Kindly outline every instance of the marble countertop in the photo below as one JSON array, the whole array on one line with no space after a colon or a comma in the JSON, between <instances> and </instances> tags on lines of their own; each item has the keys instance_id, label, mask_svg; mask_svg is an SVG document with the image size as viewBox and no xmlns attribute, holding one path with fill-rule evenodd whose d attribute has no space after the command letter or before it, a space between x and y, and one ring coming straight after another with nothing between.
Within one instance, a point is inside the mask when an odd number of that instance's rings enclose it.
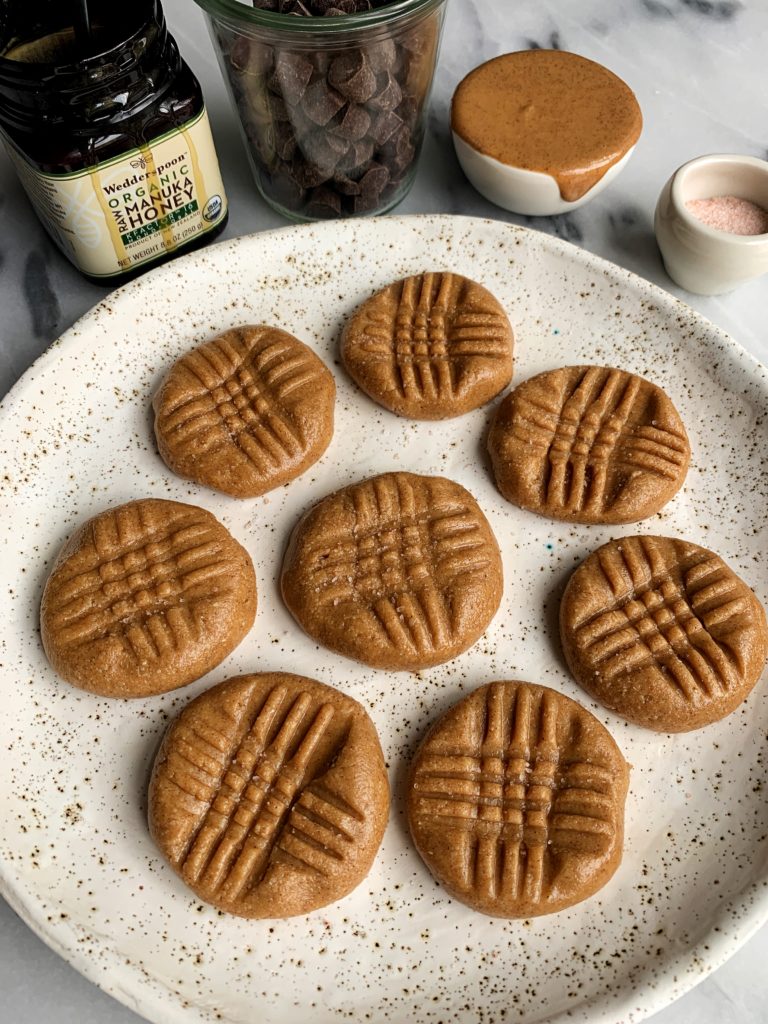
<instances>
[{"instance_id":1,"label":"marble countertop","mask_svg":"<svg viewBox=\"0 0 768 1024\"><path fill-rule=\"evenodd\" d=\"M765 121L768 98L764 40L768 34L767 0L514 0L450 0L427 142L414 189L397 213L444 212L513 220L559 236L611 260L674 292L732 335L761 361L768 364L768 335L764 329L768 292L768 277L720 298L693 297L674 287L663 270L652 232L654 204L664 182L678 165L703 152L740 152L766 158L768 143ZM632 161L617 182L580 211L553 218L516 218L490 205L469 187L454 159L448 129L448 110L452 89L472 66L499 53L534 46L573 50L609 66L634 87L645 114L645 130ZM107 293L105 288L86 283L53 247L27 202L4 153L0 154L0 396L6 392L50 342ZM52 952L0 900L0 990L3 994L2 1019L10 1024L84 1024L137 1022L139 1018L86 981ZM183 53L203 83L230 203L230 219L224 239L285 224L257 195L201 15L193 0L164 0L167 17ZM652 1019L660 1024L765 1024L768 984L762 970L768 955L768 928L763 928L732 960L677 1003Z\"/></svg>"}]
</instances>

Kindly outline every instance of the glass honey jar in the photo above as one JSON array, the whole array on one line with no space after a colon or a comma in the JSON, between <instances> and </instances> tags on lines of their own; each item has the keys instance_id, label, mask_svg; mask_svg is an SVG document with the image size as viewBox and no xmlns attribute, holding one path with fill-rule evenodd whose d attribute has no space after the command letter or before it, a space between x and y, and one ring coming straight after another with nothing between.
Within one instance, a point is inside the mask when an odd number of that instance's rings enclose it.
<instances>
[{"instance_id":1,"label":"glass honey jar","mask_svg":"<svg viewBox=\"0 0 768 1024\"><path fill-rule=\"evenodd\" d=\"M200 86L168 31L159 0L135 0L130 4L115 4L109 0L89 0L90 23L85 27L73 23L73 4L54 0L0 1L0 134L22 183L43 225L62 252L90 279L119 284L160 261L206 244L220 233L227 221L227 202Z\"/></svg>"}]
</instances>

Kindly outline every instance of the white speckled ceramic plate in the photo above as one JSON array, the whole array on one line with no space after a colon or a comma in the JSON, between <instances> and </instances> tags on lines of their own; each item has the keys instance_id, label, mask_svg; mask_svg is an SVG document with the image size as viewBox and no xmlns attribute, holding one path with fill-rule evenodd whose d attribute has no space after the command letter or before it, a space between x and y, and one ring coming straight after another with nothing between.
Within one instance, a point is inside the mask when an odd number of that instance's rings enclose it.
<instances>
[{"instance_id":1,"label":"white speckled ceramic plate","mask_svg":"<svg viewBox=\"0 0 768 1024\"><path fill-rule=\"evenodd\" d=\"M0 843L2 893L44 940L91 979L154 1022L425 1022L635 1022L671 1001L723 961L768 917L768 706L762 684L733 717L696 733L668 738L635 728L591 705L633 763L624 861L611 883L589 902L553 917L518 923L488 919L450 900L433 882L409 841L402 811L402 785L409 754L428 723L469 688L500 677L542 682L585 701L565 669L556 636L557 599L570 571L589 550L629 528L573 527L528 515L504 503L492 483L483 451L488 408L442 424L409 422L382 411L355 388L337 365L338 328L358 302L395 277L428 269L453 269L483 282L506 304L517 333L516 380L567 362L611 363L648 376L672 394L692 435L693 461L685 487L663 513L640 525L641 532L681 535L719 551L765 601L768 596L768 466L765 461L766 375L733 341L667 294L630 274L551 237L499 223L447 217L423 217L301 227L238 240L170 264L113 295L77 324L37 362L2 405L2 679ZM381 734L396 796L384 844L368 879L344 901L308 917L276 922L248 922L220 915L197 901L160 858L146 830L144 794L153 757L167 718L209 684L246 670L289 669L335 684L367 704ZM417 675L372 671L318 648L302 634L281 603L276 581L286 538L301 511L327 491L372 473L397 468L449 475L469 488L484 507L503 549L506 579L504 603L483 641L451 664ZM40 592L53 556L77 523L106 506L140 496L162 496L199 503L214 512L252 553L259 581L260 606L254 631L214 673L180 692L137 702L107 701L78 691L59 681L44 659L37 628ZM243 321L277 323L311 344L335 369L338 386L336 438L320 463L292 485L257 500L236 501L174 478L155 453L149 399L168 365L190 345Z\"/></svg>"}]
</instances>

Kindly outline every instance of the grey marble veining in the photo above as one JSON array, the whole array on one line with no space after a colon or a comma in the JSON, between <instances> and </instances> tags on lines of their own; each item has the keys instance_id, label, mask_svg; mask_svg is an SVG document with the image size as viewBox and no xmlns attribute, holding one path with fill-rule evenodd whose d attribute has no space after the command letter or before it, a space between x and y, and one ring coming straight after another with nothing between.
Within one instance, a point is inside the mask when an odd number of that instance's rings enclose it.
<instances>
[{"instance_id":1,"label":"grey marble veining","mask_svg":"<svg viewBox=\"0 0 768 1024\"><path fill-rule=\"evenodd\" d=\"M443 212L496 217L550 232L622 265L673 291L730 333L763 362L768 362L768 335L764 329L768 279L755 282L728 296L705 299L689 296L674 287L664 273L652 234L653 211L659 190L670 173L685 160L705 152L737 152L768 156L768 76L765 72L765 43L768 36L768 0L451 0L424 155L413 191L397 212ZM448 112L452 91L465 73L482 60L507 51L532 46L568 48L606 64L633 85L645 114L645 129L635 155L617 182L581 210L556 218L517 218L495 208L473 191L463 177L450 147ZM107 289L85 282L52 246L30 208L4 154L0 153L0 395L4 394L47 345L105 294ZM0 1020L13 1024L98 1024L127 1024L139 1018L83 979L39 941L5 904L0 903ZM200 13L191 0L165 0L166 13L183 52L203 82L232 211L225 238L283 225L257 196ZM672 1007L653 1018L656 1024L764 1024L768 1019L768 981L763 966L768 956L768 929L764 928L727 964Z\"/></svg>"}]
</instances>

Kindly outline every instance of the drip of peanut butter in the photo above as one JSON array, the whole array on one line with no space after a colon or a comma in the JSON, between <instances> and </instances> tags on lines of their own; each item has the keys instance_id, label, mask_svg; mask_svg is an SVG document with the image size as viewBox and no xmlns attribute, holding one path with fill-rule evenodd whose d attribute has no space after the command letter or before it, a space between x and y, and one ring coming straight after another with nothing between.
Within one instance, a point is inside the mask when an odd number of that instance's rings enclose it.
<instances>
[{"instance_id":1,"label":"drip of peanut butter","mask_svg":"<svg viewBox=\"0 0 768 1024\"><path fill-rule=\"evenodd\" d=\"M460 83L452 102L452 128L470 147L507 165L553 176L565 201L579 200L637 142L642 128L642 115L635 95L625 83L605 67L573 53L554 50L526 50L503 55L476 68Z\"/></svg>"}]
</instances>

